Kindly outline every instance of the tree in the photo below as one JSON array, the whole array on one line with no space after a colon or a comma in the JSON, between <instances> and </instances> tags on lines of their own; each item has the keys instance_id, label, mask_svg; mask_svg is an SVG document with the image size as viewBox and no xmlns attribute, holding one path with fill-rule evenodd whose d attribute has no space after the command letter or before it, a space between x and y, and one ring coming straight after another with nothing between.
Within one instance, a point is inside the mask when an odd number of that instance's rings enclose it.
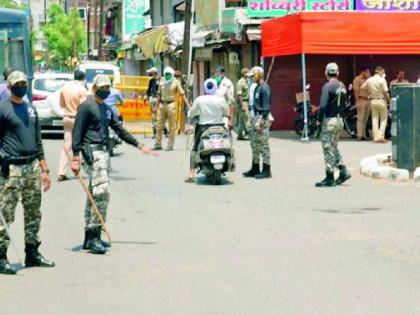
<instances>
[{"instance_id":1,"label":"tree","mask_svg":"<svg viewBox=\"0 0 420 315\"><path fill-rule=\"evenodd\" d=\"M69 58L73 59L78 58L80 53L84 53L86 50L86 36L83 23L80 18L79 13L77 10L72 9L68 15L66 15L63 9L60 5L54 4L50 6L48 13L48 22L42 29L48 45L48 51L50 56L54 56L54 58L61 66Z\"/></svg>"},{"instance_id":2,"label":"tree","mask_svg":"<svg viewBox=\"0 0 420 315\"><path fill-rule=\"evenodd\" d=\"M22 5L17 2L18 1L10 0L0 0L0 8L18 9L23 9L27 6L26 5Z\"/></svg>"}]
</instances>

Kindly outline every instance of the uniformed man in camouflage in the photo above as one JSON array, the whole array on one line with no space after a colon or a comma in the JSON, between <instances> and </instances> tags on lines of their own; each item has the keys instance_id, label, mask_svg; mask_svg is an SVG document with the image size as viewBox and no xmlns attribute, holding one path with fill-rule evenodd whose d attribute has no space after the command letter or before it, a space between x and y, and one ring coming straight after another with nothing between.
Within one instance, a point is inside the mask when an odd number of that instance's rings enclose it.
<instances>
[{"instance_id":1,"label":"uniformed man in camouflage","mask_svg":"<svg viewBox=\"0 0 420 315\"><path fill-rule=\"evenodd\" d=\"M110 79L105 75L98 75L94 78L92 91L94 95L81 104L77 113L73 133L72 151L74 156L71 167L76 176L80 170L80 151L83 154L84 160L87 165L87 172L89 176L89 189L102 216L105 222L110 197L109 190L109 176L108 161L109 157L107 147L110 127L126 142L138 148L145 154L150 154L151 150L139 142L123 128L116 115L109 106L105 104L104 100L109 96L111 85ZM85 240L82 248L96 254L105 254L107 248L111 245L101 239L101 224L93 209L88 198L85 209Z\"/></svg>"},{"instance_id":2,"label":"uniformed man in camouflage","mask_svg":"<svg viewBox=\"0 0 420 315\"><path fill-rule=\"evenodd\" d=\"M0 103L0 210L7 222L0 222L0 273L7 274L16 274L16 270L8 263L7 252L11 239L2 223L9 225L13 223L15 216L15 210L20 196L24 210L25 248L26 255L25 262L26 267L54 267L54 263L45 259L38 251L40 245L39 234L41 222L41 193L42 185L45 192L50 188L50 180L48 167L45 159L37 111L33 105L24 101L28 86L27 76L19 71L14 71L8 77L8 88L12 94L9 98Z\"/></svg>"},{"instance_id":3,"label":"uniformed man in camouflage","mask_svg":"<svg viewBox=\"0 0 420 315\"><path fill-rule=\"evenodd\" d=\"M247 76L253 76L257 85L254 94L254 107L255 115L252 120L251 124L252 124L250 132L250 142L252 150L252 165L251 169L242 175L246 177L254 177L258 179L272 178L271 167L271 156L269 142L271 123L272 125L273 118L270 112L271 106L271 90L267 83L264 80L264 69L261 67L253 67ZM261 156L263 161L263 168L260 173L260 166Z\"/></svg>"},{"instance_id":4,"label":"uniformed man in camouflage","mask_svg":"<svg viewBox=\"0 0 420 315\"><path fill-rule=\"evenodd\" d=\"M249 134L250 115L249 108L250 91L248 83L248 77L249 69L245 68L241 72L241 79L237 83L238 108L238 126L237 128L238 140L245 140L244 134L247 135Z\"/></svg>"},{"instance_id":5,"label":"uniformed man in camouflage","mask_svg":"<svg viewBox=\"0 0 420 315\"><path fill-rule=\"evenodd\" d=\"M340 115L345 105L346 91L344 84L338 80L339 71L337 63L331 63L326 66L325 74L328 81L323 87L321 97L319 114L317 124L321 129L321 139L324 157L326 172L326 178L314 185L317 187L328 187L340 185L352 177L343 163L341 155L338 149L339 136L343 130L344 125L342 117ZM336 169L339 169L339 176L335 181L334 173Z\"/></svg>"},{"instance_id":6,"label":"uniformed man in camouflage","mask_svg":"<svg viewBox=\"0 0 420 315\"><path fill-rule=\"evenodd\" d=\"M153 138L157 137L156 136L157 126L157 111L156 113L157 107L156 105L158 88L159 85L158 70L155 66L146 71L151 77L146 95L146 100L148 100L150 105L152 120Z\"/></svg>"},{"instance_id":7,"label":"uniformed man in camouflage","mask_svg":"<svg viewBox=\"0 0 420 315\"><path fill-rule=\"evenodd\" d=\"M177 110L176 101L177 93L182 96L186 105L190 108L189 102L181 85L180 81L176 80L174 76L176 72L170 67L166 67L164 70L164 75L159 84L157 95L156 108L153 109L158 112L157 119L158 119L157 126L156 142L153 150L162 150L162 136L165 124L168 119L169 126L169 139L166 151L172 151L174 145L176 133L176 124Z\"/></svg>"}]
</instances>

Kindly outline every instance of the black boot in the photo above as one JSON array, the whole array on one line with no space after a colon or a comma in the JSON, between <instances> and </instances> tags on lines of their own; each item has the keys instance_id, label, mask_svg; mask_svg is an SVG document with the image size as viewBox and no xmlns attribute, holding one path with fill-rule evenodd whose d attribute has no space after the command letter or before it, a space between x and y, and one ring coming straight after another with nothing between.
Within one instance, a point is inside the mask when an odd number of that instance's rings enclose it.
<instances>
[{"instance_id":1,"label":"black boot","mask_svg":"<svg viewBox=\"0 0 420 315\"><path fill-rule=\"evenodd\" d=\"M259 164L253 163L251 169L248 171L243 173L243 176L246 177L254 177L260 173L260 171Z\"/></svg>"},{"instance_id":2,"label":"black boot","mask_svg":"<svg viewBox=\"0 0 420 315\"><path fill-rule=\"evenodd\" d=\"M2 252L1 254L0 252L0 274L2 274L15 275L17 272L17 270L12 267L7 259L7 257L6 252Z\"/></svg>"},{"instance_id":3,"label":"black boot","mask_svg":"<svg viewBox=\"0 0 420 315\"><path fill-rule=\"evenodd\" d=\"M82 250L88 250L88 249L87 245L89 240L91 237L91 231L89 230L85 230L85 236L82 248L84 249Z\"/></svg>"},{"instance_id":4,"label":"black boot","mask_svg":"<svg viewBox=\"0 0 420 315\"><path fill-rule=\"evenodd\" d=\"M100 239L101 243L105 248L109 248L111 247L111 243L102 239L101 237Z\"/></svg>"},{"instance_id":5,"label":"black boot","mask_svg":"<svg viewBox=\"0 0 420 315\"><path fill-rule=\"evenodd\" d=\"M271 170L271 166L268 164L263 164L263 169L261 173L255 176L256 179L263 179L270 178L272 177Z\"/></svg>"},{"instance_id":6,"label":"black boot","mask_svg":"<svg viewBox=\"0 0 420 315\"><path fill-rule=\"evenodd\" d=\"M51 261L46 260L39 252L38 249L41 243L40 242L35 245L30 244L26 244L25 249L26 256L25 261L25 266L28 267L54 267L55 263Z\"/></svg>"},{"instance_id":7,"label":"black boot","mask_svg":"<svg viewBox=\"0 0 420 315\"><path fill-rule=\"evenodd\" d=\"M86 249L90 251L91 253L96 254L104 254L106 253L106 249L102 244L100 238L101 230L100 228L98 229L88 231L88 238L86 246Z\"/></svg>"},{"instance_id":8,"label":"black boot","mask_svg":"<svg viewBox=\"0 0 420 315\"><path fill-rule=\"evenodd\" d=\"M344 165L340 165L339 168L340 171L339 176L336 181L336 184L339 185L343 184L343 183L351 178L351 174L350 173Z\"/></svg>"},{"instance_id":9,"label":"black boot","mask_svg":"<svg viewBox=\"0 0 420 315\"><path fill-rule=\"evenodd\" d=\"M332 187L336 186L336 183L334 179L334 173L332 172L326 171L326 178L320 182L316 183L315 186L318 187Z\"/></svg>"}]
</instances>

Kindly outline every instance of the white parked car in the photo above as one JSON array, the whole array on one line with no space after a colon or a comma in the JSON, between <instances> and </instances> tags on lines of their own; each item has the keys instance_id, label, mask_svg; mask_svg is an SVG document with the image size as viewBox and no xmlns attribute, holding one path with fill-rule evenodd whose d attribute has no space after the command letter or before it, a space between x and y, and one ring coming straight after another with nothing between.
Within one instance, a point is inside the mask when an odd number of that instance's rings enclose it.
<instances>
[{"instance_id":1,"label":"white parked car","mask_svg":"<svg viewBox=\"0 0 420 315\"><path fill-rule=\"evenodd\" d=\"M63 124L62 120L64 115L64 111L60 106L60 92L65 83L73 80L73 74L51 73L46 73L44 74L36 74L33 81L33 104L36 108L38 113L42 131L53 132L63 132Z\"/></svg>"},{"instance_id":2,"label":"white parked car","mask_svg":"<svg viewBox=\"0 0 420 315\"><path fill-rule=\"evenodd\" d=\"M120 68L113 63L109 62L89 61L85 61L79 65L78 70L83 71L86 76L86 82L88 90L92 90L91 89L93 85L93 81L96 75L101 74L112 76L115 84L119 84L121 79Z\"/></svg>"}]
</instances>

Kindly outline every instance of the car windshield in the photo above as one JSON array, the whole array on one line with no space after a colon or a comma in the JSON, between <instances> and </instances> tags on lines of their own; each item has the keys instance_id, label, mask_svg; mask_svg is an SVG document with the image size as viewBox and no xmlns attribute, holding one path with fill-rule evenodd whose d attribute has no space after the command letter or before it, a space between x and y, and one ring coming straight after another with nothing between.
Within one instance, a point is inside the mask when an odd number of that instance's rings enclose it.
<instances>
[{"instance_id":1,"label":"car windshield","mask_svg":"<svg viewBox=\"0 0 420 315\"><path fill-rule=\"evenodd\" d=\"M110 75L114 75L114 71L110 69L86 69L85 73L86 77L86 81L89 83L93 83L93 81L96 75L101 74Z\"/></svg>"},{"instance_id":2,"label":"car windshield","mask_svg":"<svg viewBox=\"0 0 420 315\"><path fill-rule=\"evenodd\" d=\"M61 89L65 83L69 81L69 79L65 78L58 78L54 79L53 78L49 79L36 79L34 85L34 89L43 91L48 92L55 92Z\"/></svg>"}]
</instances>

